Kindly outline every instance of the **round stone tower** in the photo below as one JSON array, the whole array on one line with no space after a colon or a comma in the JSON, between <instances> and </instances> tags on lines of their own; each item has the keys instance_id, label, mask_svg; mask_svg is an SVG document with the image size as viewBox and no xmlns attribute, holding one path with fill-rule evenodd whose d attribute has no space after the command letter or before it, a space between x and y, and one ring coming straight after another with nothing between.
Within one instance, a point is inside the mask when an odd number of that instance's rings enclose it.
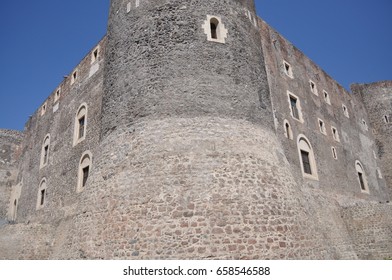
<instances>
[{"instance_id":1,"label":"round stone tower","mask_svg":"<svg viewBox=\"0 0 392 280\"><path fill-rule=\"evenodd\" d=\"M274 133L268 86L260 38L253 0L205 0L201 1L163 0L111 0L108 31L103 101L101 146L100 153L94 156L91 184L93 188L86 189L83 194L89 205L73 224L82 234L74 236L73 244L89 258L187 259L294 258L324 258L327 254L308 214L278 139Z\"/></svg>"}]
</instances>

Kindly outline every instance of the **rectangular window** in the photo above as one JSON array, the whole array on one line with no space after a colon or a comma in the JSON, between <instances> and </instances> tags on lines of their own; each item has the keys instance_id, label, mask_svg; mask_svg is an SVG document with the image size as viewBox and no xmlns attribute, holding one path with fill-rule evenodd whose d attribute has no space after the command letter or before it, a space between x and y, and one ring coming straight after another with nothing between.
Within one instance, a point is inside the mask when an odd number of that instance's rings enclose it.
<instances>
[{"instance_id":1,"label":"rectangular window","mask_svg":"<svg viewBox=\"0 0 392 280\"><path fill-rule=\"evenodd\" d=\"M44 204L45 196L45 189L41 190L41 196L40 205L42 206Z\"/></svg>"},{"instance_id":2,"label":"rectangular window","mask_svg":"<svg viewBox=\"0 0 392 280\"><path fill-rule=\"evenodd\" d=\"M79 135L78 139L82 138L84 136L85 122L85 116L84 116L80 118L79 121Z\"/></svg>"},{"instance_id":3,"label":"rectangular window","mask_svg":"<svg viewBox=\"0 0 392 280\"><path fill-rule=\"evenodd\" d=\"M325 124L324 123L320 118L319 120L319 125L320 131L322 134L326 134Z\"/></svg>"},{"instance_id":4,"label":"rectangular window","mask_svg":"<svg viewBox=\"0 0 392 280\"><path fill-rule=\"evenodd\" d=\"M389 118L386 114L384 117L385 121L385 123L389 123Z\"/></svg>"},{"instance_id":5,"label":"rectangular window","mask_svg":"<svg viewBox=\"0 0 392 280\"><path fill-rule=\"evenodd\" d=\"M301 155L304 171L304 173L312 175L310 174L312 174L311 167L310 163L309 152L308 152L301 150Z\"/></svg>"},{"instance_id":6,"label":"rectangular window","mask_svg":"<svg viewBox=\"0 0 392 280\"><path fill-rule=\"evenodd\" d=\"M366 188L364 183L363 174L360 172L358 172L358 175L360 183L361 189L364 191L366 191Z\"/></svg>"},{"instance_id":7,"label":"rectangular window","mask_svg":"<svg viewBox=\"0 0 392 280\"><path fill-rule=\"evenodd\" d=\"M48 153L49 146L48 145L44 147L44 164L46 164L47 163Z\"/></svg>"},{"instance_id":8,"label":"rectangular window","mask_svg":"<svg viewBox=\"0 0 392 280\"><path fill-rule=\"evenodd\" d=\"M312 93L316 95L318 95L318 93L316 85L313 81L308 82L310 83L310 88Z\"/></svg>"},{"instance_id":9,"label":"rectangular window","mask_svg":"<svg viewBox=\"0 0 392 280\"><path fill-rule=\"evenodd\" d=\"M284 70L285 74L291 78L293 78L293 74L291 66L288 62L285 61L283 62L284 66Z\"/></svg>"},{"instance_id":10,"label":"rectangular window","mask_svg":"<svg viewBox=\"0 0 392 280\"><path fill-rule=\"evenodd\" d=\"M299 119L299 114L297 104L297 99L293 98L295 97L290 96L290 103L293 117L297 119Z\"/></svg>"},{"instance_id":11,"label":"rectangular window","mask_svg":"<svg viewBox=\"0 0 392 280\"><path fill-rule=\"evenodd\" d=\"M86 185L89 174L89 166L86 167L82 169L83 173L83 177L82 186L83 187Z\"/></svg>"}]
</instances>

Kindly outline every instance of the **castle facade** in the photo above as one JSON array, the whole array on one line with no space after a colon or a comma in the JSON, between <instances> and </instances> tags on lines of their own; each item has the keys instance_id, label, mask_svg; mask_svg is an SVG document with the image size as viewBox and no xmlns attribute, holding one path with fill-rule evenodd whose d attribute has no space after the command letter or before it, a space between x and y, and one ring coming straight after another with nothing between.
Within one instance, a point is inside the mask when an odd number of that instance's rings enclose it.
<instances>
[{"instance_id":1,"label":"castle facade","mask_svg":"<svg viewBox=\"0 0 392 280\"><path fill-rule=\"evenodd\" d=\"M392 81L364 85L355 83L349 93L289 42L256 15L253 0L208 0L199 1L161 0L111 0L107 34L62 82L28 121L23 132L0 130L0 259L380 259L392 257L392 206L390 202L392 182Z\"/></svg>"}]
</instances>

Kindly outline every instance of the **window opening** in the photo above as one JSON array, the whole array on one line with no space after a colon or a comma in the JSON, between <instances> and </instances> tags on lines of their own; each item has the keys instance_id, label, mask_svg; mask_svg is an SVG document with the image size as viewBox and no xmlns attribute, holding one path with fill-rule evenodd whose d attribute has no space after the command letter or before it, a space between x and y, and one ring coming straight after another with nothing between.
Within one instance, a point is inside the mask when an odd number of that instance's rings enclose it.
<instances>
[{"instance_id":1,"label":"window opening","mask_svg":"<svg viewBox=\"0 0 392 280\"><path fill-rule=\"evenodd\" d=\"M312 174L310 162L309 156L309 152L301 150L301 154L302 160L304 171L305 173L310 175Z\"/></svg>"},{"instance_id":2,"label":"window opening","mask_svg":"<svg viewBox=\"0 0 392 280\"><path fill-rule=\"evenodd\" d=\"M41 189L41 194L40 205L42 206L44 204L45 198L45 189L43 189L42 191Z\"/></svg>"},{"instance_id":3,"label":"window opening","mask_svg":"<svg viewBox=\"0 0 392 280\"><path fill-rule=\"evenodd\" d=\"M82 138L84 136L85 126L85 116L82 116L79 120L79 135L78 139Z\"/></svg>"},{"instance_id":4,"label":"window opening","mask_svg":"<svg viewBox=\"0 0 392 280\"><path fill-rule=\"evenodd\" d=\"M299 114L297 104L297 99L291 96L290 97L290 102L292 113L294 118L299 119Z\"/></svg>"},{"instance_id":5,"label":"window opening","mask_svg":"<svg viewBox=\"0 0 392 280\"><path fill-rule=\"evenodd\" d=\"M211 34L211 38L214 39L218 39L217 32L217 30L219 22L216 20L218 19L212 18L210 22Z\"/></svg>"},{"instance_id":6,"label":"window opening","mask_svg":"<svg viewBox=\"0 0 392 280\"><path fill-rule=\"evenodd\" d=\"M88 166L84 168L83 169L83 178L82 187L85 187L86 185L89 174L89 166Z\"/></svg>"}]
</instances>

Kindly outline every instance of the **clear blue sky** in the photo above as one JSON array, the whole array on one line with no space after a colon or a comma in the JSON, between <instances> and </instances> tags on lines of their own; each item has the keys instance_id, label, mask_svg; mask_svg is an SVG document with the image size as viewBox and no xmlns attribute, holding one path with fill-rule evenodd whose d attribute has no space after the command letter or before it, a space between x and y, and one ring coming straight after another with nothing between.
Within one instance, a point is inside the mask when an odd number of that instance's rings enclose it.
<instances>
[{"instance_id":1,"label":"clear blue sky","mask_svg":"<svg viewBox=\"0 0 392 280\"><path fill-rule=\"evenodd\" d=\"M62 80L106 33L109 0L20 0L0 0L0 128L15 129L22 130L28 119ZM359 82L364 83L385 80L392 80L392 0L330 0L326 1L304 0L255 0L259 15L347 89L351 83Z\"/></svg>"}]
</instances>

